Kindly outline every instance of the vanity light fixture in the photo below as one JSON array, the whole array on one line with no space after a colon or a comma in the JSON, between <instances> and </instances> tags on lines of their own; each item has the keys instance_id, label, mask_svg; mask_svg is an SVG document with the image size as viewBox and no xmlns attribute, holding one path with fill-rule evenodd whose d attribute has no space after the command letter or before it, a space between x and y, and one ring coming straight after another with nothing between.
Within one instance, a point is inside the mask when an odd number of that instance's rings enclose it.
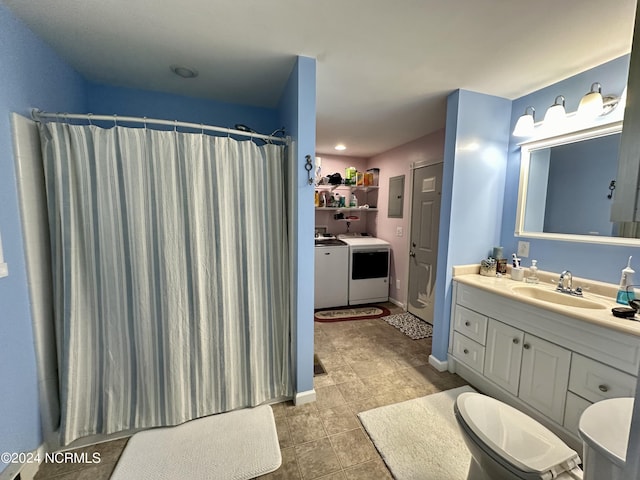
<instances>
[{"instance_id":1,"label":"vanity light fixture","mask_svg":"<svg viewBox=\"0 0 640 480\"><path fill-rule=\"evenodd\" d=\"M578 107L577 115L583 118L596 118L604 113L603 108L604 107L603 98L601 91L601 84L595 81L591 86L591 87L589 92L583 96Z\"/></svg>"},{"instance_id":2,"label":"vanity light fixture","mask_svg":"<svg viewBox=\"0 0 640 480\"><path fill-rule=\"evenodd\" d=\"M346 146L343 144L337 144L334 148L335 150L342 151L346 150Z\"/></svg>"},{"instance_id":3,"label":"vanity light fixture","mask_svg":"<svg viewBox=\"0 0 640 480\"><path fill-rule=\"evenodd\" d=\"M525 109L524 114L520 116L517 122L513 131L513 135L517 137L528 137L534 135L535 114L535 110L533 106L527 106ZM527 113L530 111L532 113Z\"/></svg>"},{"instance_id":4,"label":"vanity light fixture","mask_svg":"<svg viewBox=\"0 0 640 480\"><path fill-rule=\"evenodd\" d=\"M565 98L563 95L559 95L554 99L554 104L550 106L547 110L544 118L544 122L545 128L556 128L562 124L566 119L565 102Z\"/></svg>"}]
</instances>

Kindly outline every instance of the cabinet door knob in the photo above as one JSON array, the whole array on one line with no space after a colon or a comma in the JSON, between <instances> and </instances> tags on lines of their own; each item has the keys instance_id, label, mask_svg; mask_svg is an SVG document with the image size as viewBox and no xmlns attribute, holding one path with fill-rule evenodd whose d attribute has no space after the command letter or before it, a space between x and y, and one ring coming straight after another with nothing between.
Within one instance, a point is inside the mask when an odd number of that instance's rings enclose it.
<instances>
[{"instance_id":1,"label":"cabinet door knob","mask_svg":"<svg viewBox=\"0 0 640 480\"><path fill-rule=\"evenodd\" d=\"M523 343L523 348L525 349L529 349L530 347L530 345L526 343L524 345Z\"/></svg>"},{"instance_id":2,"label":"cabinet door knob","mask_svg":"<svg viewBox=\"0 0 640 480\"><path fill-rule=\"evenodd\" d=\"M601 392L606 392L610 389L609 388L607 385L601 384L603 385L599 385L598 387Z\"/></svg>"},{"instance_id":3,"label":"cabinet door knob","mask_svg":"<svg viewBox=\"0 0 640 480\"><path fill-rule=\"evenodd\" d=\"M469 327L471 324L469 321L466 321L465 324L465 326Z\"/></svg>"},{"instance_id":4,"label":"cabinet door knob","mask_svg":"<svg viewBox=\"0 0 640 480\"><path fill-rule=\"evenodd\" d=\"M513 343L517 345L520 342L518 338L514 338L513 341Z\"/></svg>"},{"instance_id":5,"label":"cabinet door knob","mask_svg":"<svg viewBox=\"0 0 640 480\"><path fill-rule=\"evenodd\" d=\"M469 353L468 349L465 348L463 351L464 354L468 354Z\"/></svg>"}]
</instances>

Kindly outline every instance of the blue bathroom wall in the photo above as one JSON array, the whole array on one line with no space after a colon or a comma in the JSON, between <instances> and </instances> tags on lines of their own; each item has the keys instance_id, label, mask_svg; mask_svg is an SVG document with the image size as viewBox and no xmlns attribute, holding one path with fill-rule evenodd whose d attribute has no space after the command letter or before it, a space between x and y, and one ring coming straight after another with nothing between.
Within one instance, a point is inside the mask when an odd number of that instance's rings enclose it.
<instances>
[{"instance_id":1,"label":"blue bathroom wall","mask_svg":"<svg viewBox=\"0 0 640 480\"><path fill-rule=\"evenodd\" d=\"M529 259L537 259L540 269L558 272L569 268L575 276L614 283L619 282L620 270L625 266L629 255L635 255L634 262L636 271L640 267L640 246L624 246L550 240L514 236L515 228L520 162L520 149L518 144L523 139L510 136L509 151L504 198L504 211L502 223L501 243L507 252L517 251L517 244L519 240L531 242ZM552 104L557 95L565 95L567 112L574 112L577 108L580 100L594 82L601 82L603 94L610 93L620 95L627 84L629 60L629 54L606 63L519 98L513 101L509 133L513 130L516 122L527 106L532 105L536 110L538 120L542 119L547 108ZM580 209L581 205L572 205L566 208ZM528 266L530 261L523 258L523 265Z\"/></svg>"},{"instance_id":2,"label":"blue bathroom wall","mask_svg":"<svg viewBox=\"0 0 640 480\"><path fill-rule=\"evenodd\" d=\"M82 113L90 113L103 115L134 116L199 123L229 128L233 128L237 124L243 124L262 134L270 134L283 126L280 122L277 109L257 107L227 103L208 99L197 98L154 91L112 86L89 82L87 90L87 111Z\"/></svg>"},{"instance_id":3,"label":"blue bathroom wall","mask_svg":"<svg viewBox=\"0 0 640 480\"><path fill-rule=\"evenodd\" d=\"M290 179L291 193L290 205L292 213L293 235L291 247L294 252L292 270L295 286L293 311L294 325L294 339L295 390L298 395L313 390L313 363L314 341L313 309L314 301L314 227L315 219L313 197L314 190L307 180L307 172L304 167L306 154L315 157L316 101L316 60L308 57L298 57L287 83L279 105L280 120L293 140L292 148L293 166Z\"/></svg>"},{"instance_id":4,"label":"blue bathroom wall","mask_svg":"<svg viewBox=\"0 0 640 480\"><path fill-rule=\"evenodd\" d=\"M511 115L511 102L506 99L463 90L458 90L449 96L447 106L442 199L439 242L434 331L432 355L443 363L447 358L450 319L452 267L456 265L477 264L491 252L493 247L499 244L509 136L508 126Z\"/></svg>"},{"instance_id":5,"label":"blue bathroom wall","mask_svg":"<svg viewBox=\"0 0 640 480\"><path fill-rule=\"evenodd\" d=\"M612 235L613 224L610 220L612 199L607 198L609 182L616 179L620 134L582 141L577 144L562 145L552 149L548 179L544 184L548 184L544 225L544 232L565 233L608 236Z\"/></svg>"},{"instance_id":6,"label":"blue bathroom wall","mask_svg":"<svg viewBox=\"0 0 640 480\"><path fill-rule=\"evenodd\" d=\"M7 9L0 3L0 126L0 224L0 232L10 276L0 279L0 434L0 452L14 452L29 451L38 447L42 441L39 413L37 375L25 264L25 257L17 192L10 118L10 113L15 112L28 117L32 107L54 111L83 111L85 107L85 84L83 79ZM0 463L0 470L4 470L6 464Z\"/></svg>"}]
</instances>

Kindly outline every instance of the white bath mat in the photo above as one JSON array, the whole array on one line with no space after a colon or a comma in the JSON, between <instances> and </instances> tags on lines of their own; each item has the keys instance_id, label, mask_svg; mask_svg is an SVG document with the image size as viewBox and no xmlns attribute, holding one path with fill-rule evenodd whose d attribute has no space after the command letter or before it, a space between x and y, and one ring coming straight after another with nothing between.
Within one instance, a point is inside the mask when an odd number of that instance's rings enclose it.
<instances>
[{"instance_id":1,"label":"white bath mat","mask_svg":"<svg viewBox=\"0 0 640 480\"><path fill-rule=\"evenodd\" d=\"M120 458L110 480L174 480L180 478L195 480L215 479L244 480L256 477L276 470L281 465L281 456L273 413L270 406L265 405L254 408L239 410L198 419L173 427L152 429L135 434L129 441Z\"/></svg>"},{"instance_id":2,"label":"white bath mat","mask_svg":"<svg viewBox=\"0 0 640 480\"><path fill-rule=\"evenodd\" d=\"M458 388L399 403L362 412L358 415L367 432L396 480L466 480L471 456L465 444L455 418L453 408L455 400L460 393L474 390L469 385Z\"/></svg>"}]
</instances>

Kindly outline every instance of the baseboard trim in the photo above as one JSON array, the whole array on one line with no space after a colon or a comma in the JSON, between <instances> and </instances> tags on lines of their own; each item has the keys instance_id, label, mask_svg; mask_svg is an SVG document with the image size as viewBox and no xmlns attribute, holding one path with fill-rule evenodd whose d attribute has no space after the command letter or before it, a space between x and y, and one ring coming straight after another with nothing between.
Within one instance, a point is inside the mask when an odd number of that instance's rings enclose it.
<instances>
[{"instance_id":1,"label":"baseboard trim","mask_svg":"<svg viewBox=\"0 0 640 480\"><path fill-rule=\"evenodd\" d=\"M406 310L406 305L403 303L393 298L389 297L389 302L403 309L404 310Z\"/></svg>"},{"instance_id":2,"label":"baseboard trim","mask_svg":"<svg viewBox=\"0 0 640 480\"><path fill-rule=\"evenodd\" d=\"M448 367L448 361L441 361L432 355L429 355L429 364L433 366L434 368L440 372L444 372L447 371Z\"/></svg>"},{"instance_id":3,"label":"baseboard trim","mask_svg":"<svg viewBox=\"0 0 640 480\"><path fill-rule=\"evenodd\" d=\"M0 472L0 480L14 480L19 474L21 480L33 480L39 469L40 463L36 462L30 462L28 463L14 463L8 464L4 470ZM45 453L45 447L43 443L35 450L31 452L26 452L34 458L38 458L41 463Z\"/></svg>"},{"instance_id":4,"label":"baseboard trim","mask_svg":"<svg viewBox=\"0 0 640 480\"><path fill-rule=\"evenodd\" d=\"M301 405L317 401L316 400L316 393L314 389L306 391L296 393L294 399L294 405Z\"/></svg>"}]
</instances>

